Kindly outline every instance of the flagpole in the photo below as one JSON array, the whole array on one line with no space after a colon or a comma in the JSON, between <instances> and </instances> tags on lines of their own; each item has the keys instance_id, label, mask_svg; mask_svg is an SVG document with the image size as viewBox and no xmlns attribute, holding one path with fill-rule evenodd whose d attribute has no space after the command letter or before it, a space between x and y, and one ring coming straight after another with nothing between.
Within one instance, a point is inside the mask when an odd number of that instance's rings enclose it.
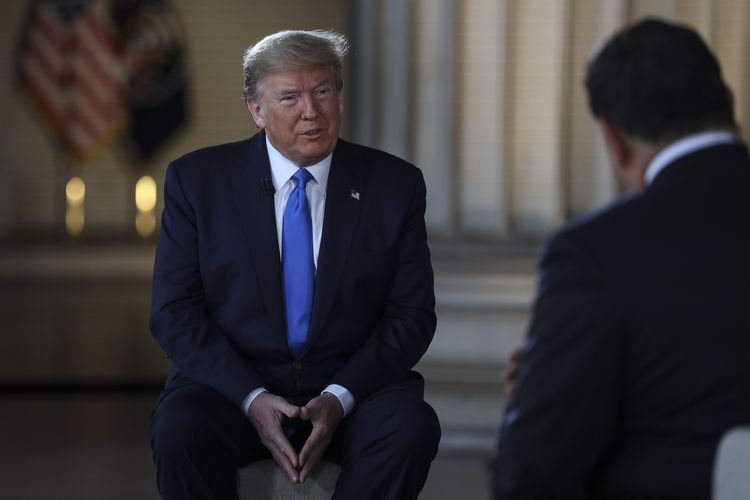
<instances>
[{"instance_id":1,"label":"flagpole","mask_svg":"<svg viewBox=\"0 0 750 500\"><path fill-rule=\"evenodd\" d=\"M69 160L66 154L60 154L60 149L58 148L58 156L61 160L57 162L56 175L57 179L55 189L56 194L55 199L55 210L56 214L55 229L55 237L60 241L66 241L68 238L66 223L67 211L67 200L66 189L69 176L68 172L69 168Z\"/></svg>"},{"instance_id":2,"label":"flagpole","mask_svg":"<svg viewBox=\"0 0 750 500\"><path fill-rule=\"evenodd\" d=\"M136 183L138 179L138 174L133 168L128 169L130 179L128 187L129 196L127 197L129 220L129 226L126 235L129 240L135 241L139 240L135 224L136 220L137 212L135 200L136 191Z\"/></svg>"},{"instance_id":3,"label":"flagpole","mask_svg":"<svg viewBox=\"0 0 750 500\"><path fill-rule=\"evenodd\" d=\"M55 147L57 159L55 173L56 177L55 186L55 227L54 236L60 242L70 243L75 236L70 234L67 227L68 205L67 189L68 183L73 175L73 169L70 154L66 144L62 138L59 136L55 143Z\"/></svg>"}]
</instances>

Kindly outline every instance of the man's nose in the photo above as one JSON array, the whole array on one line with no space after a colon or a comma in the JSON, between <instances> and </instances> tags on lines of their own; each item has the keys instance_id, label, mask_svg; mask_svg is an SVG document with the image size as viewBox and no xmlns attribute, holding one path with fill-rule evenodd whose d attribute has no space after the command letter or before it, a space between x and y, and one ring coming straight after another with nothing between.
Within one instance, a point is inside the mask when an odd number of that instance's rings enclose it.
<instances>
[{"instance_id":1,"label":"man's nose","mask_svg":"<svg viewBox=\"0 0 750 500\"><path fill-rule=\"evenodd\" d=\"M303 96L303 118L308 120L316 118L318 113L318 104L314 97L308 94Z\"/></svg>"}]
</instances>

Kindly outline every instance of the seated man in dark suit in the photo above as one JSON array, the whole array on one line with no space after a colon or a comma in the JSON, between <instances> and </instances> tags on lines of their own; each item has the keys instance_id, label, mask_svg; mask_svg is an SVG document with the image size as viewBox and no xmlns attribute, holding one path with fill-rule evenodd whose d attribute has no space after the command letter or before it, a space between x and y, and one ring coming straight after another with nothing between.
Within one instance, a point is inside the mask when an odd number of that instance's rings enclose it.
<instances>
[{"instance_id":1,"label":"seated man in dark suit","mask_svg":"<svg viewBox=\"0 0 750 500\"><path fill-rule=\"evenodd\" d=\"M586 85L590 108L603 135L614 172L629 194L614 204L559 231L547 243L542 254L537 296L514 390L501 427L493 484L496 499L707 499L710 495L712 464L719 437L733 425L750 421L750 322L747 312L750 301L750 160L734 119L731 93L723 81L717 60L694 30L656 20L644 20L612 36L587 64Z\"/></svg>"},{"instance_id":2,"label":"seated man in dark suit","mask_svg":"<svg viewBox=\"0 0 750 500\"><path fill-rule=\"evenodd\" d=\"M341 62L348 45L340 34L315 31L284 31L267 37L247 50L244 61L244 100L260 132L247 140L197 150L173 162L167 170L162 228L155 261L151 326L154 336L172 361L168 381L151 419L151 436L159 490L165 499L236 499L236 469L264 457L272 457L293 482L303 482L322 457L343 466L336 488L336 499L415 499L424 484L441 432L433 409L423 401L423 379L411 369L425 352L435 332L433 278L424 220L426 189L419 169L386 153L338 139L343 104Z\"/></svg>"}]
</instances>

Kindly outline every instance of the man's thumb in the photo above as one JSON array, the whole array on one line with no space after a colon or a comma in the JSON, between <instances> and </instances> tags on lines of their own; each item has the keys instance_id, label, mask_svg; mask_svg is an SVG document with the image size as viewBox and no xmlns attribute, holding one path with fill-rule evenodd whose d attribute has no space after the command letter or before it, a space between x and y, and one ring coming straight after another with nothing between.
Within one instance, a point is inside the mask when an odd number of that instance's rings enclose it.
<instances>
[{"instance_id":1,"label":"man's thumb","mask_svg":"<svg viewBox=\"0 0 750 500\"><path fill-rule=\"evenodd\" d=\"M283 414L290 418L299 418L300 414L300 407L292 404L286 401L283 401L278 408Z\"/></svg>"}]
</instances>

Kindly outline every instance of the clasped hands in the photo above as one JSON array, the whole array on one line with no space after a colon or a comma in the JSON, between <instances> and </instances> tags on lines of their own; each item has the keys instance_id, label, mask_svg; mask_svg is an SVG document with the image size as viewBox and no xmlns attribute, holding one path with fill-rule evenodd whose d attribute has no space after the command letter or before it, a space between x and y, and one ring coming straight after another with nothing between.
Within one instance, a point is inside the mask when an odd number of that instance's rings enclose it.
<instances>
[{"instance_id":1,"label":"clasped hands","mask_svg":"<svg viewBox=\"0 0 750 500\"><path fill-rule=\"evenodd\" d=\"M343 409L337 397L330 393L324 393L309 401L306 405L301 407L293 405L282 397L265 392L258 395L250 406L247 416L255 428L263 444L270 452L273 458L293 483L303 483L322 457L324 452L331 441L337 426L344 416ZM311 433L298 454L283 432L282 423L284 416L310 421L312 425Z\"/></svg>"}]
</instances>

